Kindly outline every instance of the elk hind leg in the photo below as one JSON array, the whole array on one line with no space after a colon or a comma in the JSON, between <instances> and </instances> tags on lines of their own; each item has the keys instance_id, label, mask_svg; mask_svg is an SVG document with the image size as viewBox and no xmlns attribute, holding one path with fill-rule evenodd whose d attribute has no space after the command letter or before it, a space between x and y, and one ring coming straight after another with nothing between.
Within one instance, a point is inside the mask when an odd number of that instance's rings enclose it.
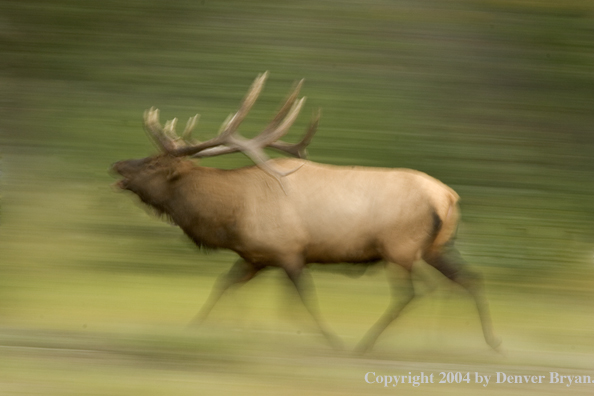
<instances>
[{"instance_id":1,"label":"elk hind leg","mask_svg":"<svg viewBox=\"0 0 594 396\"><path fill-rule=\"evenodd\" d=\"M190 323L190 326L198 326L204 321L213 308L222 296L230 287L243 284L250 280L258 273L261 268L254 266L253 264L242 259L238 259L227 273L220 276L218 279L209 296L199 312Z\"/></svg>"},{"instance_id":2,"label":"elk hind leg","mask_svg":"<svg viewBox=\"0 0 594 396\"><path fill-rule=\"evenodd\" d=\"M461 286L473 297L479 316L485 341L492 349L497 350L501 343L500 339L494 335L488 301L484 295L484 289L482 275L470 269L468 265L454 246L452 241L438 251L434 251L427 254L423 257L426 262L434 267L449 279Z\"/></svg>"},{"instance_id":3,"label":"elk hind leg","mask_svg":"<svg viewBox=\"0 0 594 396\"><path fill-rule=\"evenodd\" d=\"M391 299L389 307L373 326L369 329L365 335L356 347L355 352L361 354L371 349L379 337L391 323L395 321L408 304L414 299L415 295L414 288L409 269L412 265L404 267L407 270L404 282L396 276L395 270L389 266L396 266L389 262L387 268L387 276L390 284L391 292Z\"/></svg>"}]
</instances>

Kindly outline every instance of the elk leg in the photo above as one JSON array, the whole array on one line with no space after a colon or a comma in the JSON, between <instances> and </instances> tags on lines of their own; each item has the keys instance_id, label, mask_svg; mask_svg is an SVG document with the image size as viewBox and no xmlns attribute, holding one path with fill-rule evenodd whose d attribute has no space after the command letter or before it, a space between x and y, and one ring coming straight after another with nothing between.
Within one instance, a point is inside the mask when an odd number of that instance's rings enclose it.
<instances>
[{"instance_id":1,"label":"elk leg","mask_svg":"<svg viewBox=\"0 0 594 396\"><path fill-rule=\"evenodd\" d=\"M429 254L424 258L426 262L434 267L449 279L463 287L474 299L479 316L485 341L492 348L497 351L501 343L500 339L494 335L492 327L492 321L489 308L489 304L484 295L484 289L483 280L481 274L471 270L456 248L450 243L441 252Z\"/></svg>"},{"instance_id":2,"label":"elk leg","mask_svg":"<svg viewBox=\"0 0 594 396\"><path fill-rule=\"evenodd\" d=\"M410 273L407 273L404 285L396 279L396 275L388 271L388 277L391 287L391 299L390 306L380 318L368 331L356 347L354 352L361 354L372 348L378 338L384 331L401 313L408 304L414 299L415 295L414 289Z\"/></svg>"},{"instance_id":3,"label":"elk leg","mask_svg":"<svg viewBox=\"0 0 594 396\"><path fill-rule=\"evenodd\" d=\"M204 304L199 312L189 324L191 326L198 326L203 322L224 293L231 287L245 283L254 277L259 272L260 268L254 266L253 264L242 259L238 259L227 273L220 276L212 290L207 300Z\"/></svg>"},{"instance_id":4,"label":"elk leg","mask_svg":"<svg viewBox=\"0 0 594 396\"><path fill-rule=\"evenodd\" d=\"M342 342L332 331L328 329L321 317L317 300L315 288L310 274L303 270L303 266L297 266L283 267L286 273L296 289L303 304L314 320L320 331L334 349L342 349Z\"/></svg>"}]
</instances>

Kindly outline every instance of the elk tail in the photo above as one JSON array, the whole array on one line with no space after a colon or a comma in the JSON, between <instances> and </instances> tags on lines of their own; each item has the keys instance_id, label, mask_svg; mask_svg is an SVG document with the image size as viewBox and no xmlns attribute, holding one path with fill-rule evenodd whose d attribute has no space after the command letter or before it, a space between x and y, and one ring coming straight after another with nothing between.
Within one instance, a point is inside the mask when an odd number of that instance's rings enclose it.
<instances>
[{"instance_id":1,"label":"elk tail","mask_svg":"<svg viewBox=\"0 0 594 396\"><path fill-rule=\"evenodd\" d=\"M434 236L432 246L434 248L439 248L455 237L459 218L459 211L457 203L458 199L458 195L452 191L448 198L448 204L439 212L435 211L433 214L433 234Z\"/></svg>"},{"instance_id":2,"label":"elk tail","mask_svg":"<svg viewBox=\"0 0 594 396\"><path fill-rule=\"evenodd\" d=\"M436 240L443 225L443 222L439 216L434 210L432 214L433 216L433 223L432 236L431 240L434 241Z\"/></svg>"}]
</instances>

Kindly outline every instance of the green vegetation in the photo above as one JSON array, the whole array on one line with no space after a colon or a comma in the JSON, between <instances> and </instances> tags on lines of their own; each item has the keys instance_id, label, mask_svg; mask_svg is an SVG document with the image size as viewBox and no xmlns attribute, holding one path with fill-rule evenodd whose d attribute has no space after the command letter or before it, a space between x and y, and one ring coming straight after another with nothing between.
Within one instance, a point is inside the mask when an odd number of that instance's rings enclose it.
<instances>
[{"instance_id":1,"label":"green vegetation","mask_svg":"<svg viewBox=\"0 0 594 396\"><path fill-rule=\"evenodd\" d=\"M594 40L594 4L584 0L333 1L144 0L87 2L68 0L6 0L0 3L0 189L0 394L198 394L238 392L260 394L359 394L379 392L362 381L365 373L378 367L406 375L412 366L437 373L453 362L472 372L505 365L593 370L592 295L594 284ZM461 194L463 219L457 242L466 259L485 274L495 322L509 352L507 359L487 353L470 303L430 270L416 283L428 296L387 332L367 359L357 359L327 349L298 305L289 299L281 275L271 271L226 299L203 330L186 333L183 328L204 300L215 278L235 260L230 252L201 253L177 229L149 216L126 195L113 193L110 163L155 152L141 128L141 113L152 105L161 108L164 119L202 114L196 137L212 137L227 114L235 109L253 77L265 70L272 72L266 88L241 131L250 136L265 124L296 79L307 78L303 91L309 100L291 135L295 140L305 129L310 111L322 107L321 127L309 150L311 160L330 163L422 169L456 189ZM389 294L381 270L354 280L315 268L314 276L323 313L350 349L385 308ZM242 155L203 160L204 165L228 168L250 164ZM542 393L553 388L507 387L508 394ZM443 394L460 388L426 387L415 391ZM439 286L431 294L427 284ZM572 388L577 394L590 388Z\"/></svg>"}]
</instances>

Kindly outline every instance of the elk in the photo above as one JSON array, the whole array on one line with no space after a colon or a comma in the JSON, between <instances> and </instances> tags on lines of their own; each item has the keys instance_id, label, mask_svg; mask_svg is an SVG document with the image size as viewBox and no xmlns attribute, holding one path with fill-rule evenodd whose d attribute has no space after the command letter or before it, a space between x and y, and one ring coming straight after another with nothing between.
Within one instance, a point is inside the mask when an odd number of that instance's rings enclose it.
<instances>
[{"instance_id":1,"label":"elk","mask_svg":"<svg viewBox=\"0 0 594 396\"><path fill-rule=\"evenodd\" d=\"M392 291L391 303L386 311L368 331L357 346L359 353L369 350L380 335L398 316L415 295L410 273L414 262L421 259L469 292L476 305L486 343L496 350L501 342L493 334L488 304L484 296L481 276L471 270L456 252L452 240L459 220L458 195L451 188L422 172L406 169L331 166L305 160L306 149L317 129L319 113L315 114L302 141L293 145L280 140L288 131L303 106L306 97L297 99L303 80L298 83L276 115L260 134L249 140L236 132L262 90L267 72L256 78L237 111L226 120L215 138L202 142L194 140L190 134L198 117L191 117L182 135L175 133L176 119L160 125L158 109L151 108L144 113L144 127L162 152L154 156L117 162L111 168L122 178L116 183L119 188L134 193L144 202L169 218L199 247L231 249L240 257L228 272L220 277L193 323L201 323L228 288L248 282L266 267L279 267L286 273L321 332L332 345L338 346L340 341L322 320L316 300L304 279L307 264L353 263L362 264L383 261L390 276L398 265L406 270L405 296L400 298L402 287L397 288L396 277L389 276ZM254 161L254 166L228 170L200 166L190 159L215 156L241 151ZM263 150L267 146L297 158L269 159Z\"/></svg>"}]
</instances>

